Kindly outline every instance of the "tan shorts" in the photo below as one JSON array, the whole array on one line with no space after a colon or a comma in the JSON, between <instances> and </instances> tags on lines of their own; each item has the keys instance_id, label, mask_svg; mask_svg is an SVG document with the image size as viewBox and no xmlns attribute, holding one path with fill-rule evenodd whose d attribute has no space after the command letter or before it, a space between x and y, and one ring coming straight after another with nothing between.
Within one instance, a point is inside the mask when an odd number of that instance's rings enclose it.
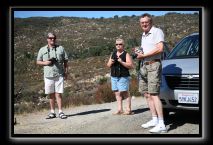
<instances>
[{"instance_id":1,"label":"tan shorts","mask_svg":"<svg viewBox=\"0 0 213 145\"><path fill-rule=\"evenodd\" d=\"M161 62L155 62L151 64L145 64L141 67L140 71L139 80L139 92L143 93L142 94L146 93L155 94L159 94L160 90L161 77L162 67Z\"/></svg>"},{"instance_id":2,"label":"tan shorts","mask_svg":"<svg viewBox=\"0 0 213 145\"><path fill-rule=\"evenodd\" d=\"M51 94L56 92L57 93L63 93L64 89L64 78L61 76L57 76L59 77L48 78L44 78L45 86L45 94Z\"/></svg>"}]
</instances>

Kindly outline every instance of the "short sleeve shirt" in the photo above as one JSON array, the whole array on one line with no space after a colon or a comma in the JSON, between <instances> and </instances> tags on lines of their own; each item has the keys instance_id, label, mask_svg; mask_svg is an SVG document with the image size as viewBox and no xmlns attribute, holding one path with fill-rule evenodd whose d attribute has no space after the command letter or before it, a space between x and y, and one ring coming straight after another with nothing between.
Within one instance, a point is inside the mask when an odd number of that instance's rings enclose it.
<instances>
[{"instance_id":1,"label":"short sleeve shirt","mask_svg":"<svg viewBox=\"0 0 213 145\"><path fill-rule=\"evenodd\" d=\"M53 65L49 66L44 66L44 77L50 78L52 77L63 76L64 74L64 61L67 61L68 59L67 53L66 52L62 46L58 45L57 45L53 48L48 48L48 45L45 46L41 48L40 49L38 53L37 60L40 61L45 61L51 58L55 58L57 60Z\"/></svg>"},{"instance_id":2,"label":"short sleeve shirt","mask_svg":"<svg viewBox=\"0 0 213 145\"><path fill-rule=\"evenodd\" d=\"M142 35L141 42L141 46L143 49L144 54L145 54L153 50L154 49L155 49L156 44L160 42L164 42L164 34L162 30L153 26L147 34L143 33ZM144 60L146 61L150 61L155 59L159 59L161 58L161 54L159 54L149 57L145 58Z\"/></svg>"}]
</instances>

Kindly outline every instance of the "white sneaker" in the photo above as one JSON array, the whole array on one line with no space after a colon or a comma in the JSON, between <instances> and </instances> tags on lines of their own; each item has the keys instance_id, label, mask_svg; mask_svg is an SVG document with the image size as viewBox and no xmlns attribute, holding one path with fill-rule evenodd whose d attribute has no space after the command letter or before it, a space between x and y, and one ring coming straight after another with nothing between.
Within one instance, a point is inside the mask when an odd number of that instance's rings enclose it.
<instances>
[{"instance_id":1,"label":"white sneaker","mask_svg":"<svg viewBox=\"0 0 213 145\"><path fill-rule=\"evenodd\" d=\"M145 128L146 129L147 128L156 126L158 123L153 121L152 119L151 121L149 121L146 123L141 125L141 127Z\"/></svg>"},{"instance_id":2,"label":"white sneaker","mask_svg":"<svg viewBox=\"0 0 213 145\"><path fill-rule=\"evenodd\" d=\"M164 124L157 124L154 128L150 129L149 132L154 133L163 133L167 132L167 129Z\"/></svg>"}]
</instances>

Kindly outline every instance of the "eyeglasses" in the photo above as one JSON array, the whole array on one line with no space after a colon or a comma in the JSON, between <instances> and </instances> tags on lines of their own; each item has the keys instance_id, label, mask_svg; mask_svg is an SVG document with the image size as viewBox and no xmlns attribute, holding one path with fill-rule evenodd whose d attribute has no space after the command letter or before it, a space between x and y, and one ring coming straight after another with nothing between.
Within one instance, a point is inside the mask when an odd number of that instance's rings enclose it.
<instances>
[{"instance_id":1,"label":"eyeglasses","mask_svg":"<svg viewBox=\"0 0 213 145\"><path fill-rule=\"evenodd\" d=\"M53 37L48 37L48 39L52 39L55 40L57 38Z\"/></svg>"},{"instance_id":2,"label":"eyeglasses","mask_svg":"<svg viewBox=\"0 0 213 145\"><path fill-rule=\"evenodd\" d=\"M122 46L124 44L115 44L116 46L121 45Z\"/></svg>"}]
</instances>

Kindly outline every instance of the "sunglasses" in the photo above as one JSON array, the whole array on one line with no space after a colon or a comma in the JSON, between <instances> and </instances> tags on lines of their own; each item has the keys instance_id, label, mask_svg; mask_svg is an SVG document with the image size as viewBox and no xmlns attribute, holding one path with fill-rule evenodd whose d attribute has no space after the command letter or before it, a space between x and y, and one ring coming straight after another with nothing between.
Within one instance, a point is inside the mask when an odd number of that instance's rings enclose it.
<instances>
[{"instance_id":1,"label":"sunglasses","mask_svg":"<svg viewBox=\"0 0 213 145\"><path fill-rule=\"evenodd\" d=\"M115 44L116 46L121 45L122 46L124 44Z\"/></svg>"},{"instance_id":2,"label":"sunglasses","mask_svg":"<svg viewBox=\"0 0 213 145\"><path fill-rule=\"evenodd\" d=\"M48 39L52 39L55 40L57 38L53 37L48 37Z\"/></svg>"},{"instance_id":3,"label":"sunglasses","mask_svg":"<svg viewBox=\"0 0 213 145\"><path fill-rule=\"evenodd\" d=\"M144 21L146 22L141 22L141 24L149 24L151 22L148 21Z\"/></svg>"}]
</instances>

